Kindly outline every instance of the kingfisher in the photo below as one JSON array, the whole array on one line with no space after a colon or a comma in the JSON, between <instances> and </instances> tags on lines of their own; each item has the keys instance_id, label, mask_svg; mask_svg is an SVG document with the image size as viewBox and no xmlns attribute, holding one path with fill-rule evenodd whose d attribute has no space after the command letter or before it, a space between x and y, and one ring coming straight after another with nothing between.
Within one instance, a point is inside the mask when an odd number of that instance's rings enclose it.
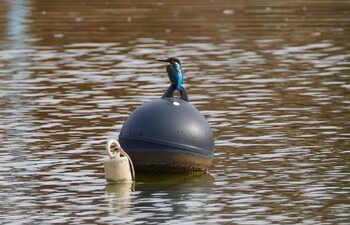
<instances>
[{"instance_id":1,"label":"kingfisher","mask_svg":"<svg viewBox=\"0 0 350 225\"><path fill-rule=\"evenodd\" d=\"M168 62L169 64L166 69L170 82L174 85L175 85L177 91L180 92L181 88L181 86L183 83L183 77L180 60L176 57L169 57L168 59L164 60L158 60L156 61L164 62Z\"/></svg>"}]
</instances>

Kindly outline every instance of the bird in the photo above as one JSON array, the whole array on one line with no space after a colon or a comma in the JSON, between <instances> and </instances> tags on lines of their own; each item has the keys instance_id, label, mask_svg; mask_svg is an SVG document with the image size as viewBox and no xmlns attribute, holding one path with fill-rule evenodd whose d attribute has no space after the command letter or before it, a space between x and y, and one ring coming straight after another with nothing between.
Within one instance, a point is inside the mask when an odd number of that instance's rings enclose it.
<instances>
[{"instance_id":1,"label":"bird","mask_svg":"<svg viewBox=\"0 0 350 225\"><path fill-rule=\"evenodd\" d=\"M170 57L165 60L158 60L156 61L164 62L168 62L169 64L166 69L170 82L174 85L175 85L177 91L180 92L181 88L181 86L183 83L183 75L181 67L181 62L179 58L175 57Z\"/></svg>"}]
</instances>

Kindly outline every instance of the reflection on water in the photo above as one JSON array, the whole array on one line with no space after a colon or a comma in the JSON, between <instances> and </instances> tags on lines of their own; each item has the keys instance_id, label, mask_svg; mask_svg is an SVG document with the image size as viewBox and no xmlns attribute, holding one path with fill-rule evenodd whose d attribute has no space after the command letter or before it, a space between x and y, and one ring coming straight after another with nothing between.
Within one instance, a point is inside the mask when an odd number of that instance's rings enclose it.
<instances>
[{"instance_id":1,"label":"reflection on water","mask_svg":"<svg viewBox=\"0 0 350 225\"><path fill-rule=\"evenodd\" d=\"M190 221L199 221L204 215L209 216L214 212L219 212L222 207L215 203L214 187L214 179L210 174L194 175L176 175L162 174L158 175L152 174L144 175L140 174L134 189L133 184L110 184L106 185L106 191L111 198L109 205L111 213L118 217L118 222L123 224L128 223L144 223L146 218L149 223L160 223L166 221L170 223L181 223L182 221L179 215L191 213L192 217L186 218ZM115 222L116 217L103 219L103 222Z\"/></svg>"},{"instance_id":2,"label":"reflection on water","mask_svg":"<svg viewBox=\"0 0 350 225\"><path fill-rule=\"evenodd\" d=\"M246 1L231 3L226 1L188 2L153 1L129 3L110 1L17 1L0 1L0 78L0 209L3 224L18 221L22 223L127 223L271 224L346 224L350 216L349 191L350 105L349 2L320 0L306 3L286 0L276 2ZM215 159L209 174L185 176L181 175L137 175L136 185L109 185L105 183L102 164L105 157L104 144L108 138L116 137L124 121L133 110L143 103L160 97L168 86L164 65L154 59L177 55L182 59L186 85L192 102L206 117L213 129L216 142Z\"/></svg>"}]
</instances>

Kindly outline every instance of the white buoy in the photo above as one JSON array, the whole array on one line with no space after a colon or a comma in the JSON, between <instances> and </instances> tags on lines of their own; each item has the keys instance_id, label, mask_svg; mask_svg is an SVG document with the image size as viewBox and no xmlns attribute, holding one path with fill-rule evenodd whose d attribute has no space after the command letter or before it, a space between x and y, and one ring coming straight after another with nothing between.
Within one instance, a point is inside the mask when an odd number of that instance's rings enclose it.
<instances>
[{"instance_id":1,"label":"white buoy","mask_svg":"<svg viewBox=\"0 0 350 225\"><path fill-rule=\"evenodd\" d=\"M108 182L113 182L122 183L133 182L133 181L135 177L133 165L131 159L121 147L118 141L114 140L109 140L106 145L106 150L108 155L110 159L104 161L104 165L105 177L106 178ZM111 149L112 145L114 145L113 150Z\"/></svg>"}]
</instances>

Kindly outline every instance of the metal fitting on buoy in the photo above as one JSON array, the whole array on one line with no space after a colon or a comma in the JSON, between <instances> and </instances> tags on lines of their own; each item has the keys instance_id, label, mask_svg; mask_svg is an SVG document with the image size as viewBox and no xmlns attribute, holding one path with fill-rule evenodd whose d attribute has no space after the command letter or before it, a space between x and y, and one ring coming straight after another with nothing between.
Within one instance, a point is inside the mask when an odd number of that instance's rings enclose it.
<instances>
[{"instance_id":1,"label":"metal fitting on buoy","mask_svg":"<svg viewBox=\"0 0 350 225\"><path fill-rule=\"evenodd\" d=\"M109 182L117 182L119 183L132 182L135 180L135 176L133 164L130 158L127 154L121 147L118 141L114 140L109 140L106 145L107 156L108 155L110 159L104 161L104 165L105 177Z\"/></svg>"}]
</instances>

